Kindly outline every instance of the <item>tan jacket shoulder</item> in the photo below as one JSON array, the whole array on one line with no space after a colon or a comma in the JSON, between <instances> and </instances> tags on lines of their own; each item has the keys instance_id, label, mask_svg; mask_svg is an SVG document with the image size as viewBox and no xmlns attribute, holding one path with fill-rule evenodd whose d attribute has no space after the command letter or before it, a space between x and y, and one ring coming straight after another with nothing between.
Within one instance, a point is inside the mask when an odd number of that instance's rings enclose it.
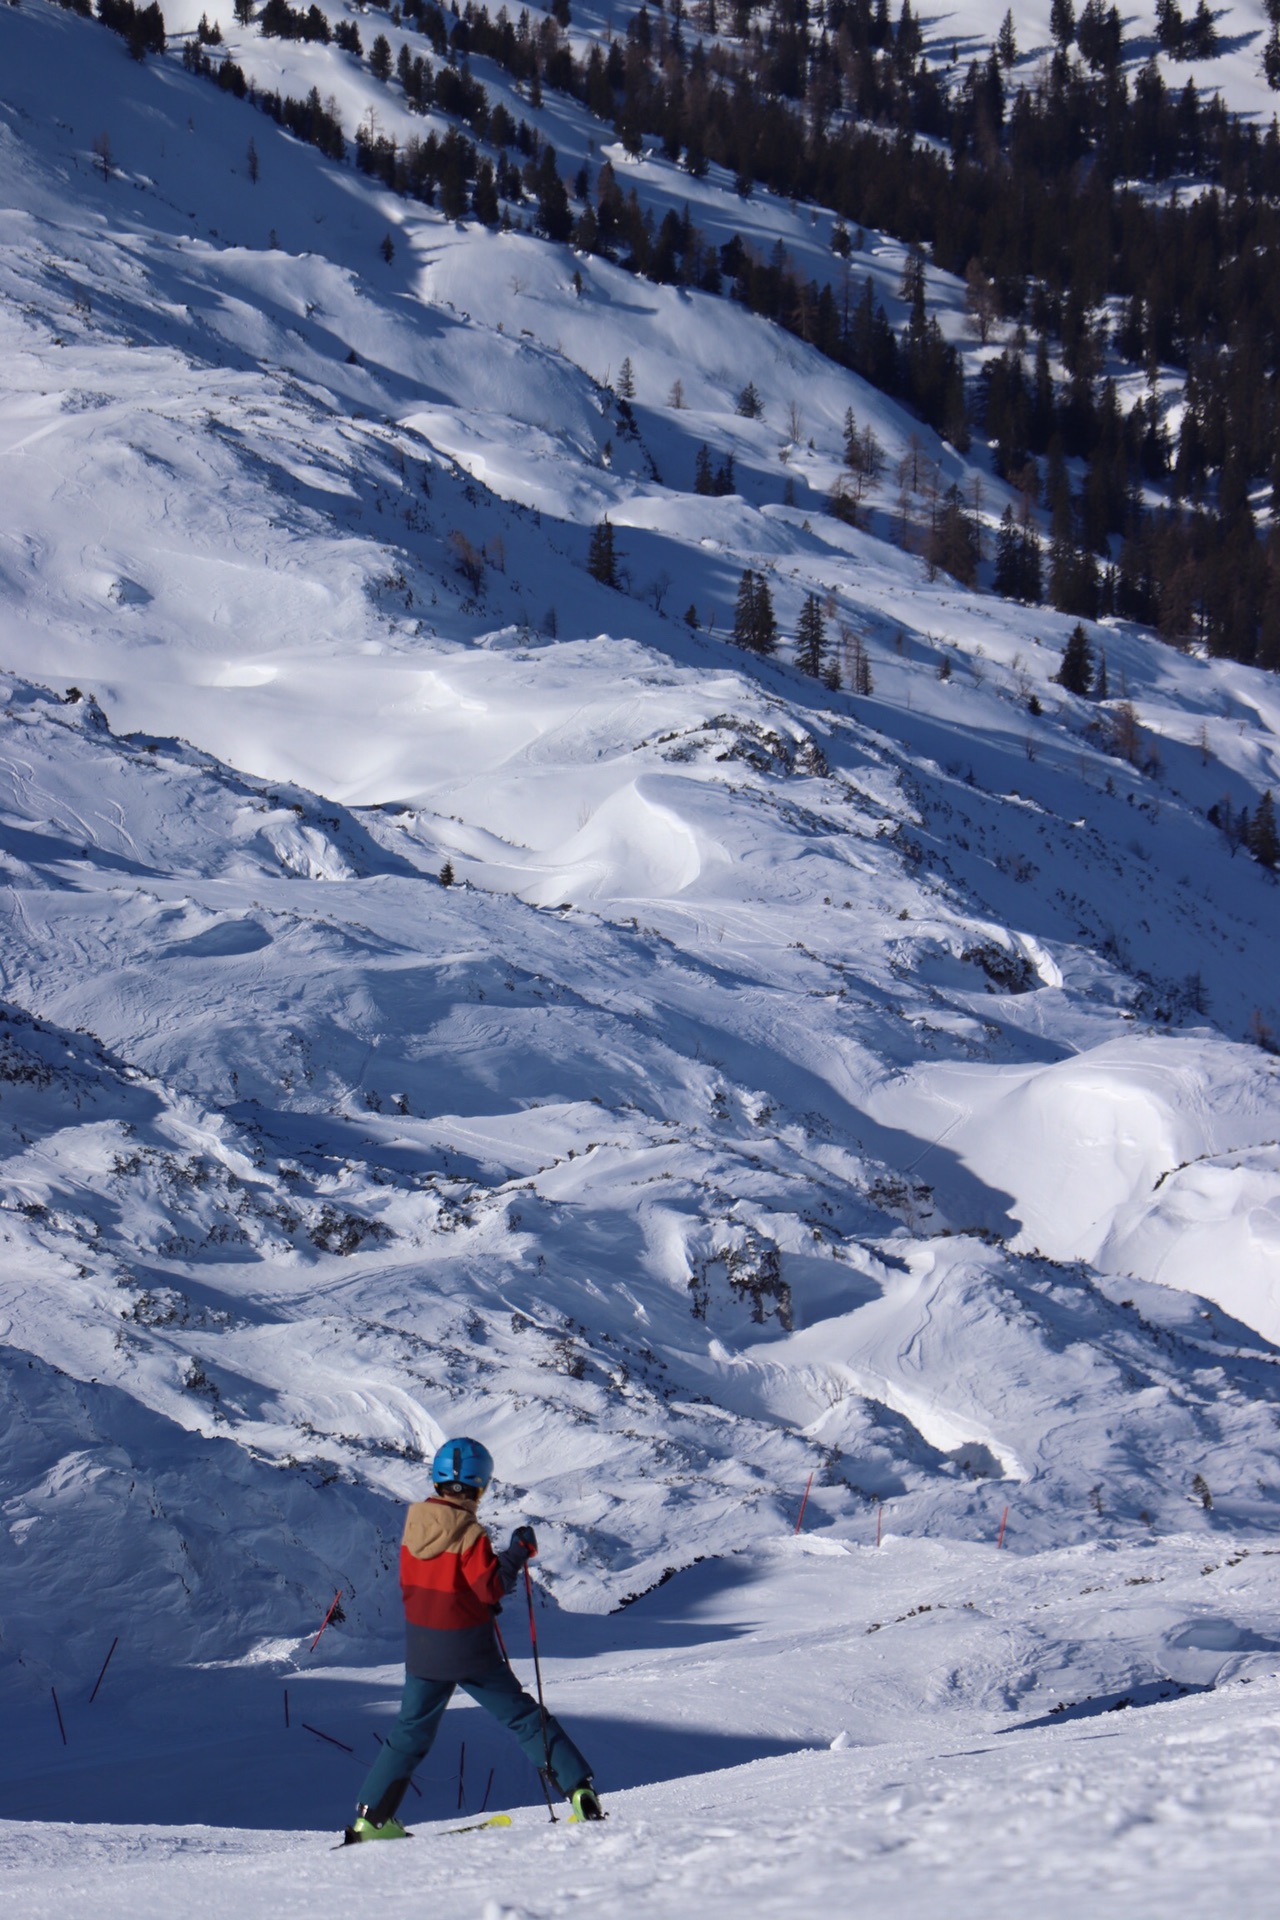
<instances>
[{"instance_id":1,"label":"tan jacket shoulder","mask_svg":"<svg viewBox=\"0 0 1280 1920\"><path fill-rule=\"evenodd\" d=\"M411 1504L407 1513L402 1545L414 1558L424 1560L446 1553L460 1554L471 1548L485 1533L471 1507L438 1498Z\"/></svg>"}]
</instances>

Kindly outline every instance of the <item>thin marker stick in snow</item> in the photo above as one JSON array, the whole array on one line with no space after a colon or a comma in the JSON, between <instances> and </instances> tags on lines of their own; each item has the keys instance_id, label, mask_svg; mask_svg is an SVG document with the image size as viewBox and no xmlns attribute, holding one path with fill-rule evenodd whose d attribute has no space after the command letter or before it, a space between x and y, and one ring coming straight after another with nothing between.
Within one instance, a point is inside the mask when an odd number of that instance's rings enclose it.
<instances>
[{"instance_id":1,"label":"thin marker stick in snow","mask_svg":"<svg viewBox=\"0 0 1280 1920\"><path fill-rule=\"evenodd\" d=\"M877 1511L877 1522L876 1545L878 1549L881 1544L882 1523L883 1511L883 1504L879 1504Z\"/></svg>"},{"instance_id":2,"label":"thin marker stick in snow","mask_svg":"<svg viewBox=\"0 0 1280 1920\"><path fill-rule=\"evenodd\" d=\"M64 1746L69 1745L55 1687L51 1687L51 1693L61 1736Z\"/></svg>"},{"instance_id":3,"label":"thin marker stick in snow","mask_svg":"<svg viewBox=\"0 0 1280 1920\"><path fill-rule=\"evenodd\" d=\"M341 1597L341 1588L335 1595L318 1632L311 1644L309 1651L313 1651L339 1605Z\"/></svg>"},{"instance_id":4,"label":"thin marker stick in snow","mask_svg":"<svg viewBox=\"0 0 1280 1920\"><path fill-rule=\"evenodd\" d=\"M997 1544L998 1549L1002 1547L1004 1538L1009 1509L1006 1504L1003 1512L998 1535Z\"/></svg>"},{"instance_id":5,"label":"thin marker stick in snow","mask_svg":"<svg viewBox=\"0 0 1280 1920\"><path fill-rule=\"evenodd\" d=\"M490 1767L484 1794L479 1812L482 1814L486 1811L494 1778L494 1768Z\"/></svg>"},{"instance_id":6,"label":"thin marker stick in snow","mask_svg":"<svg viewBox=\"0 0 1280 1920\"><path fill-rule=\"evenodd\" d=\"M796 1536L800 1532L815 1471L811 1471L806 1486L794 1530Z\"/></svg>"},{"instance_id":7,"label":"thin marker stick in snow","mask_svg":"<svg viewBox=\"0 0 1280 1920\"><path fill-rule=\"evenodd\" d=\"M350 1754L354 1754L354 1748L314 1727L308 1723L300 1723L304 1729L311 1732L317 1737L340 1748Z\"/></svg>"},{"instance_id":8,"label":"thin marker stick in snow","mask_svg":"<svg viewBox=\"0 0 1280 1920\"><path fill-rule=\"evenodd\" d=\"M289 1699L288 1688L284 1689L284 1718L286 1729L290 1728L290 1720Z\"/></svg>"},{"instance_id":9,"label":"thin marker stick in snow","mask_svg":"<svg viewBox=\"0 0 1280 1920\"><path fill-rule=\"evenodd\" d=\"M94 1687L90 1696L90 1705L95 1699L115 1650L119 1642L119 1635L113 1640Z\"/></svg>"},{"instance_id":10,"label":"thin marker stick in snow","mask_svg":"<svg viewBox=\"0 0 1280 1920\"><path fill-rule=\"evenodd\" d=\"M540 1714L546 1765L543 1775L544 1792L552 1822L556 1822L557 1818L551 1798L550 1787L552 1773L546 1712L537 1639L532 1587L526 1561L523 1569Z\"/></svg>"},{"instance_id":11,"label":"thin marker stick in snow","mask_svg":"<svg viewBox=\"0 0 1280 1920\"><path fill-rule=\"evenodd\" d=\"M460 1749L457 1804L458 1810L464 1810L465 1747L465 1740L461 1745Z\"/></svg>"}]
</instances>

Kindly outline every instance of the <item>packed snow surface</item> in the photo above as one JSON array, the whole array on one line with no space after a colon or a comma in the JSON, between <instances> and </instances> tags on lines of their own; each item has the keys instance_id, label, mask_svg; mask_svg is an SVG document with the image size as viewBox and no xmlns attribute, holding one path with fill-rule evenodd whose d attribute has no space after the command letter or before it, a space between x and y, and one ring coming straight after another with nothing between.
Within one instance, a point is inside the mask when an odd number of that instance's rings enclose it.
<instances>
[{"instance_id":1,"label":"packed snow surface","mask_svg":"<svg viewBox=\"0 0 1280 1920\"><path fill-rule=\"evenodd\" d=\"M872 1899L902 1913L1268 1911L1277 1802L1276 1375L1280 1337L1276 883L1207 818L1280 784L1275 679L1102 625L1112 701L1079 701L1053 681L1070 621L961 590L894 541L896 480L872 495L863 531L825 513L851 406L897 463L915 449L997 524L1006 493L882 396L736 306L393 198L165 58L137 66L105 29L37 1L0 11L0 1510L3 1903L24 1914L407 1912L496 1920L572 1911L806 1913ZM399 1520L441 1438L461 1429L495 1451L494 1527L533 1520L551 1697L594 1756L611 1823L553 1830L519 1756L461 1706L423 1772L414 1849L328 1854L396 1698ZM827 262L832 217L604 143L657 214L688 199L706 232ZM333 92L345 118L410 116L337 49L263 40L224 21L229 44L261 83ZM807 593L820 596L846 683L862 649L873 691L830 691L789 664ZM771 663L727 642L743 567L767 575L786 641ZM865 233L855 263L899 319L900 245ZM550 95L540 122L572 169L601 129ZM621 593L587 575L588 533L608 513L624 567ZM451 1838L437 1830L479 1806L488 1771L514 1829ZM691 492L699 446L736 465L733 495ZM961 341L963 289L930 270L930 299ZM1111 720L1129 702L1139 749L1118 755ZM628 358L637 390L629 418L612 387ZM336 1591L346 1617L308 1648ZM764 417L734 411L751 379Z\"/></svg>"},{"instance_id":2,"label":"packed snow surface","mask_svg":"<svg viewBox=\"0 0 1280 1920\"><path fill-rule=\"evenodd\" d=\"M446 1920L548 1920L590 1909L651 1916L841 1913L866 1905L909 1916L1058 1915L1270 1912L1280 1780L1279 1611L1271 1565L1222 1538L1210 1557L1190 1538L1020 1557L986 1546L822 1534L705 1562L614 1617L572 1621L544 1611L540 1633L549 1696L597 1762L609 1818L602 1827L551 1826L531 1772L474 1709L453 1709L409 1807L411 1843L332 1851L336 1835L315 1830L316 1801L352 1792L396 1695L396 1673L334 1668L321 1675L221 1669L192 1676L180 1698L131 1706L107 1694L68 1720L72 1743L43 1781L14 1780L5 1797L30 1820L0 1825L6 1904L13 1912L153 1920L202 1906L243 1916L418 1915L426 1902ZM452 1833L478 1818L486 1787L491 1808L511 1808L510 1828ZM47 1753L58 1735L50 1711L25 1744ZM235 1696L239 1720L211 1729L217 1694ZM81 1744L129 1756L115 1770L75 1754ZM179 1760L163 1746L184 1720L190 1748ZM518 1667L527 1672L527 1636L510 1629Z\"/></svg>"}]
</instances>

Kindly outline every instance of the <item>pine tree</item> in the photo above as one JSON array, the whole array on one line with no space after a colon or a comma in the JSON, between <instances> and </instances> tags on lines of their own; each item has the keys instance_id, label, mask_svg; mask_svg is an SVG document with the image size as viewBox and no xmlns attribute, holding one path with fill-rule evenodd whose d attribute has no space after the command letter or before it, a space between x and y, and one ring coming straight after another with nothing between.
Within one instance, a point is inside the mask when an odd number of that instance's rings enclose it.
<instances>
[{"instance_id":1,"label":"pine tree","mask_svg":"<svg viewBox=\"0 0 1280 1920\"><path fill-rule=\"evenodd\" d=\"M464 152L465 142L455 137L452 129L441 144L441 163L438 196L439 209L447 221L461 220L466 211L468 199L466 162Z\"/></svg>"},{"instance_id":2,"label":"pine tree","mask_svg":"<svg viewBox=\"0 0 1280 1920\"><path fill-rule=\"evenodd\" d=\"M492 162L487 159L478 161L472 195L472 210L477 220L488 226L497 226L501 216L501 211Z\"/></svg>"},{"instance_id":3,"label":"pine tree","mask_svg":"<svg viewBox=\"0 0 1280 1920\"><path fill-rule=\"evenodd\" d=\"M734 643L743 648L750 648L752 641L755 586L755 576L751 569L746 569L741 578L735 602L733 633Z\"/></svg>"},{"instance_id":4,"label":"pine tree","mask_svg":"<svg viewBox=\"0 0 1280 1920\"><path fill-rule=\"evenodd\" d=\"M1011 504L1006 506L1001 517L997 541L993 584L996 592L1004 597L1021 599L1021 544L1020 531L1015 523Z\"/></svg>"},{"instance_id":5,"label":"pine tree","mask_svg":"<svg viewBox=\"0 0 1280 1920\"><path fill-rule=\"evenodd\" d=\"M753 419L761 418L763 411L763 405L758 391L753 382L748 381L738 394L735 404L735 411L742 417Z\"/></svg>"},{"instance_id":6,"label":"pine tree","mask_svg":"<svg viewBox=\"0 0 1280 1920\"><path fill-rule=\"evenodd\" d=\"M1010 9L1005 15L997 38L996 49L1000 62L1007 70L1012 68L1016 62L1018 53L1013 15Z\"/></svg>"},{"instance_id":7,"label":"pine tree","mask_svg":"<svg viewBox=\"0 0 1280 1920\"><path fill-rule=\"evenodd\" d=\"M1058 671L1053 677L1064 689L1086 697L1092 689L1094 680L1092 653L1083 625L1077 624L1069 635Z\"/></svg>"},{"instance_id":8,"label":"pine tree","mask_svg":"<svg viewBox=\"0 0 1280 1920\"><path fill-rule=\"evenodd\" d=\"M1165 52L1177 55L1181 50L1186 30L1178 0L1156 0L1156 35L1158 44Z\"/></svg>"},{"instance_id":9,"label":"pine tree","mask_svg":"<svg viewBox=\"0 0 1280 1920\"><path fill-rule=\"evenodd\" d=\"M587 564L588 571L595 580L602 584L615 589L619 587L614 531L607 516L593 528L589 544Z\"/></svg>"},{"instance_id":10,"label":"pine tree","mask_svg":"<svg viewBox=\"0 0 1280 1920\"><path fill-rule=\"evenodd\" d=\"M800 669L816 678L822 677L825 664L826 632L820 601L815 593L811 592L805 596L797 626L796 649L796 664Z\"/></svg>"},{"instance_id":11,"label":"pine tree","mask_svg":"<svg viewBox=\"0 0 1280 1920\"><path fill-rule=\"evenodd\" d=\"M1263 51L1263 71L1269 87L1274 91L1280 90L1280 28L1274 28Z\"/></svg>"},{"instance_id":12,"label":"pine tree","mask_svg":"<svg viewBox=\"0 0 1280 1920\"><path fill-rule=\"evenodd\" d=\"M633 366L630 357L626 356L620 367L615 389L617 396L628 403L634 399L636 391Z\"/></svg>"},{"instance_id":13,"label":"pine tree","mask_svg":"<svg viewBox=\"0 0 1280 1920\"><path fill-rule=\"evenodd\" d=\"M777 630L769 586L763 577L747 568L742 576L735 603L733 638L736 644L763 657L769 657L776 652Z\"/></svg>"},{"instance_id":14,"label":"pine tree","mask_svg":"<svg viewBox=\"0 0 1280 1920\"><path fill-rule=\"evenodd\" d=\"M902 0L902 8L894 43L895 60L908 70L923 49L923 34L911 11L909 0Z\"/></svg>"},{"instance_id":15,"label":"pine tree","mask_svg":"<svg viewBox=\"0 0 1280 1920\"><path fill-rule=\"evenodd\" d=\"M708 446L704 443L698 447L695 457L695 468L694 491L699 495L710 496L716 491Z\"/></svg>"},{"instance_id":16,"label":"pine tree","mask_svg":"<svg viewBox=\"0 0 1280 1920\"><path fill-rule=\"evenodd\" d=\"M1216 56L1221 49L1221 41L1214 22L1214 16L1205 0L1198 0L1197 10L1187 36L1191 51L1197 59L1210 59Z\"/></svg>"},{"instance_id":17,"label":"pine tree","mask_svg":"<svg viewBox=\"0 0 1280 1920\"><path fill-rule=\"evenodd\" d=\"M1052 36L1059 47L1065 51L1074 41L1076 36L1076 21L1072 0L1052 0L1050 19L1050 29Z\"/></svg>"},{"instance_id":18,"label":"pine tree","mask_svg":"<svg viewBox=\"0 0 1280 1920\"><path fill-rule=\"evenodd\" d=\"M567 242L572 234L574 224L566 187L557 170L555 149L548 144L542 151L537 173L538 223L546 237L555 242Z\"/></svg>"},{"instance_id":19,"label":"pine tree","mask_svg":"<svg viewBox=\"0 0 1280 1920\"><path fill-rule=\"evenodd\" d=\"M1003 596L1027 603L1038 602L1042 591L1042 572L1040 542L1033 525L1016 525L1011 507L1006 507L1002 516L997 541L994 580L995 590Z\"/></svg>"},{"instance_id":20,"label":"pine tree","mask_svg":"<svg viewBox=\"0 0 1280 1920\"><path fill-rule=\"evenodd\" d=\"M770 590L763 575L757 575L757 583L754 650L763 656L773 656L777 647L777 625Z\"/></svg>"},{"instance_id":21,"label":"pine tree","mask_svg":"<svg viewBox=\"0 0 1280 1920\"><path fill-rule=\"evenodd\" d=\"M1040 602L1043 594L1043 576L1041 543L1033 524L1021 528L1023 580L1022 599L1028 603Z\"/></svg>"},{"instance_id":22,"label":"pine tree","mask_svg":"<svg viewBox=\"0 0 1280 1920\"><path fill-rule=\"evenodd\" d=\"M941 569L967 585L972 585L976 578L978 559L977 524L964 510L958 487L954 484L937 504L926 542L925 557L931 571Z\"/></svg>"},{"instance_id":23,"label":"pine tree","mask_svg":"<svg viewBox=\"0 0 1280 1920\"><path fill-rule=\"evenodd\" d=\"M1277 828L1276 814L1271 792L1266 790L1253 812L1248 831L1248 846L1255 859L1269 870L1274 871L1280 861L1280 833Z\"/></svg>"},{"instance_id":24,"label":"pine tree","mask_svg":"<svg viewBox=\"0 0 1280 1920\"><path fill-rule=\"evenodd\" d=\"M373 41L369 56L369 68L373 77L384 83L389 81L393 68L393 59L390 44L385 35L379 33Z\"/></svg>"}]
</instances>

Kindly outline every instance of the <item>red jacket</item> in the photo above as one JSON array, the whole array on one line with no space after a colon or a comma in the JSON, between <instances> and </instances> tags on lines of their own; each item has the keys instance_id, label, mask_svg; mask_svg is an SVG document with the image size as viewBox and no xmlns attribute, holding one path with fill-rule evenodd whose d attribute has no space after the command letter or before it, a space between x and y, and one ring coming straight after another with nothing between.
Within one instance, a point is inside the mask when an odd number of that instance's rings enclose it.
<instances>
[{"instance_id":1,"label":"red jacket","mask_svg":"<svg viewBox=\"0 0 1280 1920\"><path fill-rule=\"evenodd\" d=\"M400 1556L400 1581L406 1616L406 1667L416 1677L453 1681L476 1677L500 1661L493 1623L503 1597L512 1590L518 1571L507 1554L497 1555L476 1516L476 1502L463 1496L436 1496L409 1507Z\"/></svg>"}]
</instances>

